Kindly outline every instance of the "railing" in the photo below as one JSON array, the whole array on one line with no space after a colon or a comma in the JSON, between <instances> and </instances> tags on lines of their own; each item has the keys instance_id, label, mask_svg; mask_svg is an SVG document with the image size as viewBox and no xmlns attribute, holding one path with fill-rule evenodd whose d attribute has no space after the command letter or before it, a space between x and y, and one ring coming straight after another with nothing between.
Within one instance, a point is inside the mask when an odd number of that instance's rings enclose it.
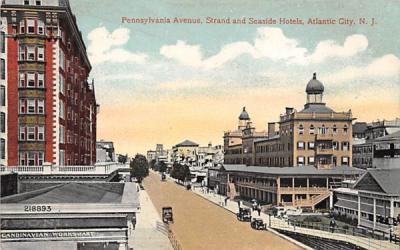
<instances>
[{"instance_id":1,"label":"railing","mask_svg":"<svg viewBox=\"0 0 400 250\"><path fill-rule=\"evenodd\" d=\"M333 153L333 148L321 148L317 147L316 152L316 154L321 155L332 155Z\"/></svg>"},{"instance_id":2,"label":"railing","mask_svg":"<svg viewBox=\"0 0 400 250\"><path fill-rule=\"evenodd\" d=\"M316 134L316 140L333 140L334 137L332 133L327 133L329 134Z\"/></svg>"},{"instance_id":3,"label":"railing","mask_svg":"<svg viewBox=\"0 0 400 250\"><path fill-rule=\"evenodd\" d=\"M67 174L109 174L119 169L124 168L129 168L129 164L111 163L106 164L94 165L82 165L60 166L53 165L35 166L0 166L0 173L11 173L26 174L39 175L62 174L60 175Z\"/></svg>"},{"instance_id":4,"label":"railing","mask_svg":"<svg viewBox=\"0 0 400 250\"><path fill-rule=\"evenodd\" d=\"M351 229L347 229L336 227L331 227L327 225L323 225L320 223L315 223L307 224L295 221L296 220L289 220L286 222L281 220L273 219L270 226L275 229L288 231L300 233L306 235L312 235L324 238L335 240L348 242L367 249L398 249L395 244L391 243L383 236L358 232L355 228Z\"/></svg>"},{"instance_id":5,"label":"railing","mask_svg":"<svg viewBox=\"0 0 400 250\"><path fill-rule=\"evenodd\" d=\"M281 194L292 193L306 193L304 192L311 193L323 193L327 191L329 189L325 187L288 187L282 187L280 188L280 192Z\"/></svg>"}]
</instances>

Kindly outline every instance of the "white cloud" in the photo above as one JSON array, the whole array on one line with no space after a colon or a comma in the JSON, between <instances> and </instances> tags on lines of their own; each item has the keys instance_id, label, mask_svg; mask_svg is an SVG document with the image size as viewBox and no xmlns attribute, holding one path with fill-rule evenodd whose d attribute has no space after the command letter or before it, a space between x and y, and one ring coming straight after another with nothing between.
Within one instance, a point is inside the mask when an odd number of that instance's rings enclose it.
<instances>
[{"instance_id":1,"label":"white cloud","mask_svg":"<svg viewBox=\"0 0 400 250\"><path fill-rule=\"evenodd\" d=\"M176 80L178 81L166 82L160 83L157 87L161 89L168 90L178 90L187 89L202 88L206 88L210 86L210 85L208 82L192 80L182 81L184 80Z\"/></svg>"},{"instance_id":2,"label":"white cloud","mask_svg":"<svg viewBox=\"0 0 400 250\"><path fill-rule=\"evenodd\" d=\"M91 31L88 35L89 44L88 48L88 52L91 63L95 64L99 64L104 62L127 63L144 63L148 55L141 53L134 53L122 48L129 40L130 36L130 30L125 28L119 28L115 30L111 33L104 27L98 27Z\"/></svg>"},{"instance_id":3,"label":"white cloud","mask_svg":"<svg viewBox=\"0 0 400 250\"><path fill-rule=\"evenodd\" d=\"M364 66L357 67L353 66L349 66L340 71L330 75L326 77L327 81L334 83L346 82L357 79L374 78L394 78L398 80L400 75L400 59L392 54L388 54L374 60L368 64Z\"/></svg>"},{"instance_id":4,"label":"white cloud","mask_svg":"<svg viewBox=\"0 0 400 250\"><path fill-rule=\"evenodd\" d=\"M327 40L319 42L313 54L307 57L306 56L306 60L312 63L319 63L329 58L338 57L350 57L355 55L360 52L365 51L368 46L368 42L367 38L363 35L356 34L347 37L343 45L344 46L338 45L334 40Z\"/></svg>"},{"instance_id":5,"label":"white cloud","mask_svg":"<svg viewBox=\"0 0 400 250\"><path fill-rule=\"evenodd\" d=\"M325 40L318 43L314 52L310 54L307 49L299 46L299 42L295 39L287 37L280 28L263 27L257 29L257 33L253 44L248 42L240 41L228 44L222 47L218 53L208 58L203 59L203 55L199 45L190 45L179 39L175 45L166 45L161 47L160 53L169 59L173 59L185 65L196 67L210 69L219 67L230 61L232 61L242 55L249 55L256 59L265 58L273 61L284 60L288 63L303 64L320 63L329 58L339 57L344 58L353 56L363 51L365 51L368 45L368 41L365 36L356 34L347 37L343 46L332 40Z\"/></svg>"},{"instance_id":6,"label":"white cloud","mask_svg":"<svg viewBox=\"0 0 400 250\"><path fill-rule=\"evenodd\" d=\"M201 65L202 61L202 55L200 51L200 46L196 45L189 45L184 41L178 40L176 44L177 45L166 45L161 47L160 50L160 54L166 57L167 58L174 59L183 64L186 65L197 67Z\"/></svg>"}]
</instances>

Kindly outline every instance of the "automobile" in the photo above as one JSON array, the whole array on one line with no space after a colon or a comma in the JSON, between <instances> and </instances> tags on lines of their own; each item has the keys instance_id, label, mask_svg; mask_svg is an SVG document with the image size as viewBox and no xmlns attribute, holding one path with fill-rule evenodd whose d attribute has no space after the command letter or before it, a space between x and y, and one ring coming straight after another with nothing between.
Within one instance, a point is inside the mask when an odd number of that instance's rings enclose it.
<instances>
[{"instance_id":1,"label":"automobile","mask_svg":"<svg viewBox=\"0 0 400 250\"><path fill-rule=\"evenodd\" d=\"M248 208L239 208L239 212L237 214L237 219L240 221L246 221L250 222L252 217L251 214L251 210Z\"/></svg>"},{"instance_id":2,"label":"automobile","mask_svg":"<svg viewBox=\"0 0 400 250\"><path fill-rule=\"evenodd\" d=\"M266 225L263 221L262 219L254 218L253 219L251 222L251 226L253 229L260 230L266 230Z\"/></svg>"},{"instance_id":3,"label":"automobile","mask_svg":"<svg viewBox=\"0 0 400 250\"><path fill-rule=\"evenodd\" d=\"M164 223L168 224L170 222L174 223L173 222L173 216L172 207L163 207L162 210L162 219Z\"/></svg>"},{"instance_id":4,"label":"automobile","mask_svg":"<svg viewBox=\"0 0 400 250\"><path fill-rule=\"evenodd\" d=\"M272 208L272 212L275 217L283 217L286 213L286 209L284 207L280 206L276 206Z\"/></svg>"}]
</instances>

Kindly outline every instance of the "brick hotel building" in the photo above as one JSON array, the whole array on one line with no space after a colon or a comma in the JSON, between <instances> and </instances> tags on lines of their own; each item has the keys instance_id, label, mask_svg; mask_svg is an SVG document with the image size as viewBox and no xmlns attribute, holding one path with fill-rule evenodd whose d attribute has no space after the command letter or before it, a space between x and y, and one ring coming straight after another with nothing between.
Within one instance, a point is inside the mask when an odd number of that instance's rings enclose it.
<instances>
[{"instance_id":1,"label":"brick hotel building","mask_svg":"<svg viewBox=\"0 0 400 250\"><path fill-rule=\"evenodd\" d=\"M58 165L88 165L96 162L96 117L98 108L95 97L94 84L87 81L91 67L81 33L78 28L75 17L72 13L68 0L1 0L0 48L1 62L1 98L0 102L1 120L1 135L0 165L14 166L19 165L42 165L46 163Z\"/></svg>"}]
</instances>

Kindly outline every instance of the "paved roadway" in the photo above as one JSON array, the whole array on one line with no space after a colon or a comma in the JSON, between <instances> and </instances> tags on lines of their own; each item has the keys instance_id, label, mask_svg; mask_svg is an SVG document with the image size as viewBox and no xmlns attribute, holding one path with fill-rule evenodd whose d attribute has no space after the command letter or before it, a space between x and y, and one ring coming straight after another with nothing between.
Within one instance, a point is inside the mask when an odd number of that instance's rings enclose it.
<instances>
[{"instance_id":1,"label":"paved roadway","mask_svg":"<svg viewBox=\"0 0 400 250\"><path fill-rule=\"evenodd\" d=\"M144 179L144 186L153 203L160 214L163 206L173 206L174 222L171 228L180 244L184 250L209 249L272 249L276 250L297 249L301 248L267 231L258 231L251 229L250 224L245 222L239 222L234 214L206 200L176 184L170 181L164 182L160 182L160 176L150 171L150 176Z\"/></svg>"}]
</instances>

